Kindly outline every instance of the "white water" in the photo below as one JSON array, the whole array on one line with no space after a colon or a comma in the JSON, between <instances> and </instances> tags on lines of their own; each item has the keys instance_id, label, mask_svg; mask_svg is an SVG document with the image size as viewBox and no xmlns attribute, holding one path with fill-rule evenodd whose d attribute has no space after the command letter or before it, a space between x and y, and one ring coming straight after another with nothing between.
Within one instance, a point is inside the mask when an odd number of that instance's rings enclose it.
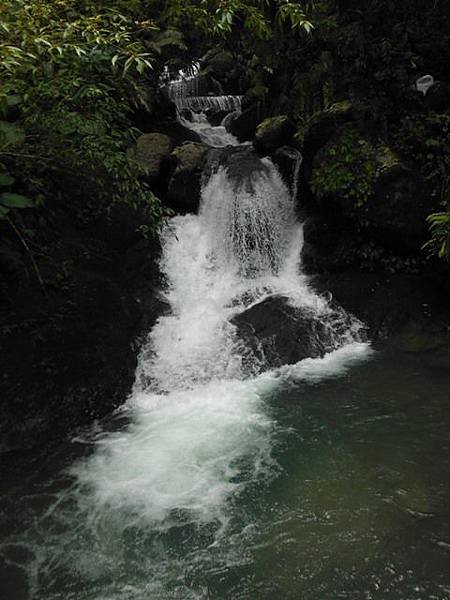
<instances>
[{"instance_id":1,"label":"white water","mask_svg":"<svg viewBox=\"0 0 450 600\"><path fill-rule=\"evenodd\" d=\"M75 573L82 593L71 597L93 599L203 597L192 594L183 582L183 573L209 545L216 547L224 538L233 515L233 499L249 486L276 476L277 468L270 455L278 430L264 398L280 381L315 380L342 374L347 367L368 355L368 346L359 342L357 321L335 345L337 349L321 359L307 359L301 363L249 377L242 364L246 350L236 336L229 318L272 294L286 295L295 306L307 306L325 321L331 311L327 301L312 290L301 270L302 227L295 218L292 197L273 164L265 159L260 169L238 185L231 180L224 166L217 169L203 187L200 214L174 217L163 231L161 269L165 278L164 296L171 310L157 321L142 350L133 393L120 413L128 419L128 425L114 432L101 432L88 440L96 445L93 454L70 468L76 484L60 496L40 526L45 528L47 519L57 522L41 542L31 584L38 598L42 588L36 577L37 568L43 568L51 581L46 598L61 597L50 593L61 569ZM188 548L183 559L171 559L152 537L190 525L208 528L208 541ZM131 585L123 573L130 561L125 539L131 535L153 540L138 560L139 582ZM209 135L222 145L230 143L222 129L209 127ZM183 591L175 597L167 589L176 580ZM73 531L70 544L61 536L58 529ZM90 588L90 581L100 580L100 587ZM63 544L70 549L63 553Z\"/></svg>"},{"instance_id":2,"label":"white water","mask_svg":"<svg viewBox=\"0 0 450 600\"><path fill-rule=\"evenodd\" d=\"M248 379L242 367L243 349L229 320L232 316L270 295L277 294L288 296L294 305L307 306L325 319L330 311L325 299L315 294L300 271L301 225L296 221L291 196L273 164L266 159L261 169L236 186L221 166L203 186L200 215L175 216L162 235L163 252L160 266L166 281L165 296L171 311L157 321L141 354L135 388L126 408L132 422L126 430L101 438L93 456L73 469L81 484L90 487L96 510L126 509L155 528L172 526L174 517L183 522L216 521L223 527L227 520L227 499L249 481L268 475L272 467L270 456L271 438L275 426L265 410L262 392L270 381L274 386L279 375L275 373ZM329 375L341 371L345 362L360 358L367 346L357 341L358 322L339 343L346 347L325 359L303 361L304 366L292 368L290 377Z\"/></svg>"},{"instance_id":3,"label":"white water","mask_svg":"<svg viewBox=\"0 0 450 600\"><path fill-rule=\"evenodd\" d=\"M179 120L181 124L198 134L201 140L202 141L210 146L217 148L230 145L238 145L238 141L232 134L228 132L224 124L226 117L220 126L212 127L208 121L206 116L203 112L198 113L192 112L190 120L182 116L182 113L178 113Z\"/></svg>"}]
</instances>

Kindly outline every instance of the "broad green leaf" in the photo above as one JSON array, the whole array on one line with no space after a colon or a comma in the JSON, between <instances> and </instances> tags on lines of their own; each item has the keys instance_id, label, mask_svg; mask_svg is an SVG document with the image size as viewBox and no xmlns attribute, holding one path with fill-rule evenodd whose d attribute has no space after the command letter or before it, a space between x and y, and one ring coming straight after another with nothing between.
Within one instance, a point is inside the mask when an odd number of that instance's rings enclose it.
<instances>
[{"instance_id":1,"label":"broad green leaf","mask_svg":"<svg viewBox=\"0 0 450 600\"><path fill-rule=\"evenodd\" d=\"M14 208L30 208L35 206L33 200L23 195L6 192L0 194L0 204L5 207Z\"/></svg>"}]
</instances>

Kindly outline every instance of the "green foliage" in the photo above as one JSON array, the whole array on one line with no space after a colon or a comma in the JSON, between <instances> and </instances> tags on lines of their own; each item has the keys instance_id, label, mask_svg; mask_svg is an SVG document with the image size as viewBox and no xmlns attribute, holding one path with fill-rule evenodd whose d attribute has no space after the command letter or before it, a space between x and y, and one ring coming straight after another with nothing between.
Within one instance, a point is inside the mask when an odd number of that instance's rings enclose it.
<instances>
[{"instance_id":1,"label":"green foliage","mask_svg":"<svg viewBox=\"0 0 450 600\"><path fill-rule=\"evenodd\" d=\"M429 187L431 197L445 207L450 206L450 115L444 114L431 113L427 115L410 115L404 118L396 135L396 143L401 152L417 165Z\"/></svg>"},{"instance_id":2,"label":"green foliage","mask_svg":"<svg viewBox=\"0 0 450 600\"><path fill-rule=\"evenodd\" d=\"M439 257L445 259L450 263L450 211L447 212L433 213L427 219L430 226L432 236L431 240L424 246L431 248L433 252L437 253Z\"/></svg>"},{"instance_id":3,"label":"green foliage","mask_svg":"<svg viewBox=\"0 0 450 600\"><path fill-rule=\"evenodd\" d=\"M267 39L271 37L275 29L282 29L286 26L290 31L302 30L308 33L313 29L313 25L307 18L304 9L311 3L307 2L291 2L283 0L168 0L165 10L162 16L163 20L181 27L186 27L189 23L198 28L208 36L217 36L222 37L230 35L235 30L245 30L260 39Z\"/></svg>"},{"instance_id":4,"label":"green foliage","mask_svg":"<svg viewBox=\"0 0 450 600\"><path fill-rule=\"evenodd\" d=\"M373 192L373 184L376 173L376 165L374 153L369 143L365 139L361 138L353 128L345 128L334 142L325 149L320 165L313 170L311 181L311 189L320 197L330 194L337 194L341 197L353 202L357 206L363 205Z\"/></svg>"},{"instance_id":5,"label":"green foliage","mask_svg":"<svg viewBox=\"0 0 450 600\"><path fill-rule=\"evenodd\" d=\"M142 207L147 220L157 226L163 215L159 202L141 179L139 170L129 165L124 152L138 134L130 120L131 110L136 107L151 109L151 99L147 88L151 88L154 59L144 43L145 37L157 27L153 21L137 18L132 11L124 14L101 3L73 0L52 0L44 3L37 0L8 0L3 3L0 24L2 39L0 46L0 112L5 120L0 121L0 159L16 177L18 186L33 196L41 196L49 203L74 201L73 209L84 219L107 209L114 201Z\"/></svg>"},{"instance_id":6,"label":"green foliage","mask_svg":"<svg viewBox=\"0 0 450 600\"><path fill-rule=\"evenodd\" d=\"M413 161L422 174L428 187L431 201L434 206L440 205L448 210L450 206L450 115L444 114L431 113L426 115L409 115L403 119L396 135L396 143L403 154ZM431 240L424 246L442 258L450 262L450 211L431 213L427 220L430 226Z\"/></svg>"},{"instance_id":7,"label":"green foliage","mask_svg":"<svg viewBox=\"0 0 450 600\"><path fill-rule=\"evenodd\" d=\"M9 191L0 192L0 220L6 218L11 209L32 208L35 206L34 201L27 197L20 194L13 193ZM9 187L14 184L15 180L7 171L2 171L0 166L0 188Z\"/></svg>"}]
</instances>

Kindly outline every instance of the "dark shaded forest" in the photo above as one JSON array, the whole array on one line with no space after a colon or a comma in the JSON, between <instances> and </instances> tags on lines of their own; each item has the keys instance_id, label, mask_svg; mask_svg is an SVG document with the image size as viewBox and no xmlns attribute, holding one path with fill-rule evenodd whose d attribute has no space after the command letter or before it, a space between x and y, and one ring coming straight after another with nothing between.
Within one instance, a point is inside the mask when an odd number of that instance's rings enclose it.
<instances>
[{"instance_id":1,"label":"dark shaded forest","mask_svg":"<svg viewBox=\"0 0 450 600\"><path fill-rule=\"evenodd\" d=\"M253 141L260 154L273 156L286 143L303 152L299 183L298 210L305 220L304 264L310 273L326 275L324 287L336 286L357 313L361 300L339 288L357 272L359 283L346 286L380 291L372 307L362 310L363 317L376 323L377 335L389 334L390 301L399 315L431 302L443 308L448 304L450 240L450 118L449 109L450 19L446 1L254 1L168 2L125 0L115 2L4 0L0 20L0 254L1 332L4 450L45 442L51 425L61 432L106 413L123 401L134 375L136 347L141 333L148 330L162 306L153 292L157 283L158 231L169 215L191 209L189 195L198 193L200 151L190 177L177 181L184 141L197 142L176 120L175 108L164 88L163 80L199 60L205 89L218 84L223 93L242 95L242 113L228 124L240 141ZM418 90L416 81L431 74L434 84L424 93ZM25 434L18 444L15 423L26 415ZM385 301L387 280L395 300ZM162 134L151 142L141 140L147 134Z\"/></svg>"}]
</instances>

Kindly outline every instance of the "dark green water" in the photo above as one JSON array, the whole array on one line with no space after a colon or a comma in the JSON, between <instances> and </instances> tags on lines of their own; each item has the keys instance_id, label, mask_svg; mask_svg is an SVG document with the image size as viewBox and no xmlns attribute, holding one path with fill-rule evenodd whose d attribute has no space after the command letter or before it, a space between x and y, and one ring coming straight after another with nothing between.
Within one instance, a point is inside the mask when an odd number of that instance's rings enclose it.
<instances>
[{"instance_id":1,"label":"dark green water","mask_svg":"<svg viewBox=\"0 0 450 600\"><path fill-rule=\"evenodd\" d=\"M262 398L265 415L271 422L271 462L261 477L245 480L250 459L244 457L235 464L234 482L247 481L225 499L224 520L190 520L174 514L160 528L129 516L125 526L116 524L124 519L123 507L110 507L89 524L89 502L84 507L79 495L67 493L72 479L56 476L60 468L91 449L87 445L69 444L22 479L5 482L1 491L0 597L4 600L27 598L97 600L137 599L162 600L206 599L261 600L393 599L398 600L450 599L450 373L423 365L420 358L379 352L366 361L352 366L345 374L314 381L281 381Z\"/></svg>"}]
</instances>

